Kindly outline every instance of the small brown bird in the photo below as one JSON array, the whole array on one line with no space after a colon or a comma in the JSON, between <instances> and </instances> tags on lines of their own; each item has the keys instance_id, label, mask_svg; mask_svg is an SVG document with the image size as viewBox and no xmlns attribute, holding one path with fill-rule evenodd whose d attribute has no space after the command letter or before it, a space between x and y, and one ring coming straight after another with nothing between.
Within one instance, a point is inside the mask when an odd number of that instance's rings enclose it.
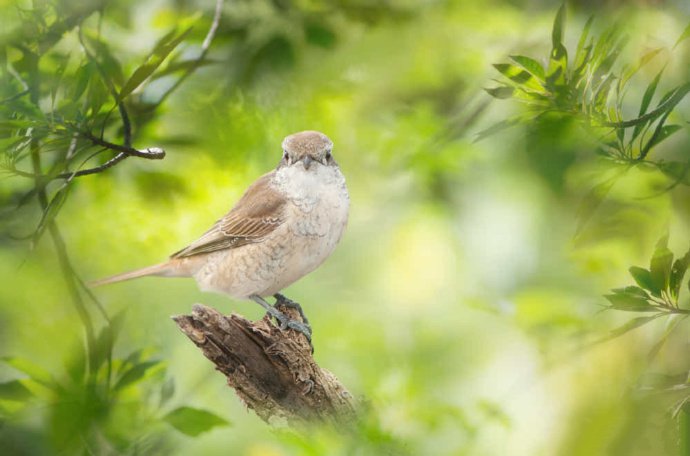
<instances>
[{"instance_id":1,"label":"small brown bird","mask_svg":"<svg viewBox=\"0 0 690 456\"><path fill-rule=\"evenodd\" d=\"M303 131L286 137L282 143L283 155L276 169L264 175L251 185L236 205L205 234L185 248L173 254L166 262L92 282L92 287L145 276L194 277L201 290L223 293L237 299L251 299L265 308L284 328L288 327L303 332L310 340L312 331L305 318L303 323L292 320L265 301L264 297L272 295L281 303L301 309L299 305L286 298L278 292L316 269L334 250L344 231L348 219L349 197L344 178L332 155L333 142L325 135L316 131Z\"/></svg>"}]
</instances>

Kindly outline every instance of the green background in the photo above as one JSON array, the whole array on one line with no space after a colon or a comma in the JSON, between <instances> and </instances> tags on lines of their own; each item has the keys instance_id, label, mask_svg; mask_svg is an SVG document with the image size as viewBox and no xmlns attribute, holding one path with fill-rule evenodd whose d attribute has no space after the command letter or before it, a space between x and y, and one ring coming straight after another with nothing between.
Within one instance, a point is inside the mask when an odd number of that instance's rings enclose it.
<instances>
[{"instance_id":1,"label":"green background","mask_svg":"<svg viewBox=\"0 0 690 456\"><path fill-rule=\"evenodd\" d=\"M57 218L77 274L86 281L158 262L198 237L235 203L249 183L278 164L283 136L305 129L321 130L334 141L333 153L346 177L351 197L350 223L338 248L323 266L284 291L303 305L314 330L315 359L367 404L361 422L353 432L316 427L303 432L271 429L241 404L224 379L176 327L169 316L188 312L196 301L253 319L263 316L258 305L200 292L191 279L146 278L94 290L110 316L127 309L115 347L116 358L142 348L146 359L161 360L112 402L96 407L81 391L23 401L0 399L0 443L13 454L178 454L299 455L303 454L632 455L679 454L679 423L671 414L683 392L650 391L639 385L651 375L682 375L689 368L687 328L682 322L653 361L646 356L673 319L664 317L609 342L587 345L632 318L627 312L603 311L607 291L633 283L627 268L647 264L658 239L670 232L669 248L679 256L688 248L690 217L690 190L684 184L664 192L671 180L654 169L628 169L582 228L578 210L591 188L621 167L596 155L596 138L577 124L556 119L525 123L475 142L476 133L521 111L519 103L493 99L483 90L501 76L492 65L515 53L548 59L552 25L559 3L546 1L296 2L228 1L209 55L213 62L193 73L142 128L135 129L134 148L162 147L168 152L163 162L131 158L101 174L78 178ZM34 230L41 212L31 205L5 212L0 255L0 355L27 358L59 379L68 377L70 360L77 357L83 334L47 235L34 246L15 239ZM690 9L684 1L590 2L569 3L565 44L574 48L587 16L593 12L598 32L617 19L630 40L621 58L630 63L654 47L663 52L637 74L628 99L638 100L649 82L665 64L665 88L690 79L690 42L672 48L690 20ZM197 50L214 14L211 2L169 1L142 2L116 1L104 8L101 33L128 75L140 64L158 39L181 20L202 12L183 47ZM207 410L230 422L193 438L177 432L160 418L181 405ZM653 152L655 157L688 157L690 105L683 101L672 116L683 129ZM7 174L0 181L2 197L30 188L32 180ZM0 23L9 32L19 21L16 10L32 3L4 1ZM175 383L173 396L158 408L164 377ZM78 57L77 39L67 33L58 46ZM22 371L3 365L0 382L24 378ZM62 436L88 434L64 446ZM92 306L97 329L105 324ZM84 418L71 429L68 417ZM84 27L97 27L95 16ZM107 135L119 142L117 129Z\"/></svg>"}]
</instances>

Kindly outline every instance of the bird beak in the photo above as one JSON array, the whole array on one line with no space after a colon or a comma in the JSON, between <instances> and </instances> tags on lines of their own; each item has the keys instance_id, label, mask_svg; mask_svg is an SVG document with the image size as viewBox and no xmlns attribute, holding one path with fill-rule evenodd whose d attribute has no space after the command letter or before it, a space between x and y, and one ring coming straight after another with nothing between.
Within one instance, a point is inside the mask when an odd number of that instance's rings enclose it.
<instances>
[{"instance_id":1,"label":"bird beak","mask_svg":"<svg viewBox=\"0 0 690 456\"><path fill-rule=\"evenodd\" d=\"M313 161L311 157L307 156L305 156L302 160L302 161L304 168L308 170L310 168L312 161Z\"/></svg>"}]
</instances>

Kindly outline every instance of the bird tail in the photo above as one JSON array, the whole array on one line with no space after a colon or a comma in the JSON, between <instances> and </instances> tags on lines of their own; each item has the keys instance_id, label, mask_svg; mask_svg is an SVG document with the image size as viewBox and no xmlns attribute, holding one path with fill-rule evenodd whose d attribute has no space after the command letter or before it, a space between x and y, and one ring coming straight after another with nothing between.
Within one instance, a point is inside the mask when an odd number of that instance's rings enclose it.
<instances>
[{"instance_id":1,"label":"bird tail","mask_svg":"<svg viewBox=\"0 0 690 456\"><path fill-rule=\"evenodd\" d=\"M88 287L96 287L109 284L146 276L165 276L172 275L171 267L170 263L166 262L119 274L112 276L89 282Z\"/></svg>"}]
</instances>

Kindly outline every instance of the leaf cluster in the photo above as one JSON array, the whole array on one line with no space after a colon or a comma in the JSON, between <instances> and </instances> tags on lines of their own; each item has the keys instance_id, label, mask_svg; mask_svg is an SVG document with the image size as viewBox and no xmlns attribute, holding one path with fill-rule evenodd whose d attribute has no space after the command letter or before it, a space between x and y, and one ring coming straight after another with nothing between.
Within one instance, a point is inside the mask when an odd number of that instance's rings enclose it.
<instances>
[{"instance_id":1,"label":"leaf cluster","mask_svg":"<svg viewBox=\"0 0 690 456\"><path fill-rule=\"evenodd\" d=\"M13 5L2 7L13 12L17 25L0 40L0 166L13 178L10 193L0 194L3 222L33 201L40 212L33 232L27 236L35 246L44 233L50 233L63 276L86 336L84 342L65 360L65 375L53 375L31 361L18 357L3 357L2 363L25 376L0 385L0 419L5 428L0 427L0 435L22 425L22 418L34 411L44 418L45 425L37 430L46 453L75 453L104 454L150 452L166 442L156 430L158 423L165 422L187 435L195 435L228 422L210 413L184 406L170 409L169 403L174 394L174 383L166 377L162 361L150 357L147 350L138 349L121 358L114 356L114 345L123 322L122 314L111 318L78 276L70 260L56 220L78 177L100 173L130 157L161 159L166 153L160 148L136 149L132 146L138 134L153 120L167 96L198 67L207 63L205 57L216 27L212 27L196 57L182 51L199 17L185 18L156 41L146 57L118 48L101 33L105 2L89 0L68 5L63 2L34 2L30 8ZM101 331L95 331L95 311L105 320ZM221 9L218 1L213 23L217 25ZM168 84L159 84L168 77Z\"/></svg>"},{"instance_id":2,"label":"leaf cluster","mask_svg":"<svg viewBox=\"0 0 690 456\"><path fill-rule=\"evenodd\" d=\"M633 266L629 269L630 273L636 284L614 289L605 298L610 302L606 309L619 311L647 313L650 315L635 318L614 330L604 340L615 338L661 317L671 317L663 335L652 348L649 354L650 359L654 358L678 325L690 315L690 309L687 305L681 305L681 293L687 270L690 266L690 249L681 257L675 259L673 254L668 247L668 236L664 236L658 242L651 258L649 268ZM690 291L690 279L685 284Z\"/></svg>"},{"instance_id":3,"label":"leaf cluster","mask_svg":"<svg viewBox=\"0 0 690 456\"><path fill-rule=\"evenodd\" d=\"M687 162L654 162L647 160L651 150L680 130L682 125L668 123L669 116L690 91L690 81L672 88L659 97L657 93L664 70L660 70L646 88L639 102L635 118L625 120L623 110L633 77L638 71L658 56L664 49L658 48L647 52L634 64L620 64L619 59L628 41L619 24L613 24L596 37L591 34L593 16L586 22L574 53L570 55L563 41L566 19L566 10L564 4L558 11L552 29L552 47L545 65L525 55L510 55L511 62L493 65L501 75L496 87L485 90L492 96L499 99L515 99L526 107L526 112L506 120L480 133L480 138L506 127L529 121L549 113L558 113L579 120L582 124L596 132L600 145L598 153L610 159L632 164L646 161L679 183L690 185ZM677 45L690 35L686 32L678 40Z\"/></svg>"},{"instance_id":4,"label":"leaf cluster","mask_svg":"<svg viewBox=\"0 0 690 456\"><path fill-rule=\"evenodd\" d=\"M674 261L674 254L667 248L668 237L664 236L657 244L648 269L637 266L632 266L629 271L636 284L622 288L614 289L612 294L606 295L612 309L628 311L643 312L690 313L690 309L684 309L679 306L679 298L682 285L686 272L690 264L690 251ZM686 285L690 290L690 280Z\"/></svg>"},{"instance_id":5,"label":"leaf cluster","mask_svg":"<svg viewBox=\"0 0 690 456\"><path fill-rule=\"evenodd\" d=\"M155 426L164 421L181 433L196 436L217 426L229 425L227 421L210 412L186 406L171 406L175 393L175 381L166 375L165 364L159 359L151 358L149 353L154 350L138 349L121 358L113 356L114 344L123 322L121 313L98 333L95 349L89 354L83 349L78 350L78 355L65 360L65 376L56 376L30 360L18 357L3 357L0 361L23 376L0 384L0 418L9 426L16 426L22 415L34 408L48 406L44 412L47 422L41 429L43 444L55 452L73 451L78 448L87 448L95 455L114 450L118 453L136 452L145 441L148 448L164 444L166 430Z\"/></svg>"},{"instance_id":6,"label":"leaf cluster","mask_svg":"<svg viewBox=\"0 0 690 456\"><path fill-rule=\"evenodd\" d=\"M100 32L104 13L102 2L87 2L73 9L49 2L39 2L31 9L16 7L17 25L0 43L0 168L8 175L26 179L24 185L14 185L12 194L3 196L0 206L7 215L45 193L46 198L39 224L30 237L35 243L59 212L75 178L104 171L132 156L153 159L164 158L165 152L158 148L139 150L131 146L138 134L153 120L162 103L176 86L169 84L162 89L160 80L173 77L182 78L207 61L182 53L183 44L198 21L198 17L188 17L159 38L145 58L116 48ZM56 179L60 180L59 186L49 185Z\"/></svg>"}]
</instances>

